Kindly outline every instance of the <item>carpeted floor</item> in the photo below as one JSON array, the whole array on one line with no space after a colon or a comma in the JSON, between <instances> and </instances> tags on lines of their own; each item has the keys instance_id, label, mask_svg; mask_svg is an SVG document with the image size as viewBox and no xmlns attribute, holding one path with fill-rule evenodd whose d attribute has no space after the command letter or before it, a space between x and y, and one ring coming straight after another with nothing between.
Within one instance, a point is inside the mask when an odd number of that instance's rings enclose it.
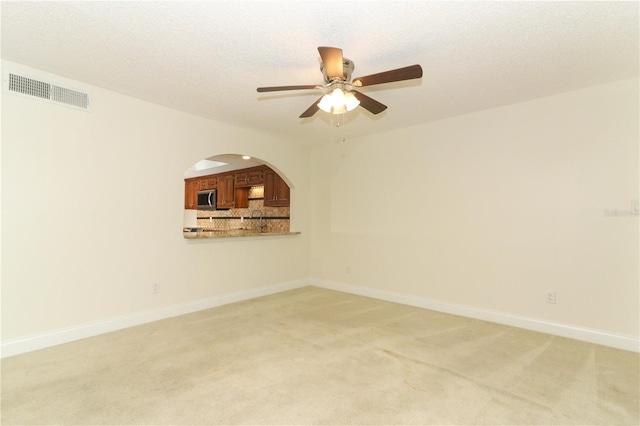
<instances>
[{"instance_id":1,"label":"carpeted floor","mask_svg":"<svg viewBox=\"0 0 640 426\"><path fill-rule=\"evenodd\" d=\"M639 354L631 352L312 287L307 287L119 331L2 360L2 423L6 425L29 424L157 424L421 424L566 424L639 425Z\"/></svg>"}]
</instances>

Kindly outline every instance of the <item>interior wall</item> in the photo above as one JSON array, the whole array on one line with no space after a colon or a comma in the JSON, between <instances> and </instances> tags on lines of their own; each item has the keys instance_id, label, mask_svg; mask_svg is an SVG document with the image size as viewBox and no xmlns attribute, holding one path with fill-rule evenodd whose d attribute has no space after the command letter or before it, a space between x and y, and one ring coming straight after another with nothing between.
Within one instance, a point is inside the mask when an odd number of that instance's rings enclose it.
<instances>
[{"instance_id":1,"label":"interior wall","mask_svg":"<svg viewBox=\"0 0 640 426\"><path fill-rule=\"evenodd\" d=\"M639 336L638 208L639 176L638 79L629 79L386 133L317 147L313 153L313 208L312 275L320 280L417 297L630 336ZM556 304L546 303L546 291L556 291Z\"/></svg>"},{"instance_id":2,"label":"interior wall","mask_svg":"<svg viewBox=\"0 0 640 426\"><path fill-rule=\"evenodd\" d=\"M4 92L2 99L2 336L4 341L228 294L304 279L308 276L309 243L308 176L309 149L294 141L284 141L243 129L228 126L9 62L2 61L3 69L87 91L91 97L91 112L86 112ZM292 185L291 229L302 234L288 237L263 237L208 241L188 241L182 237L185 170L204 157L228 153L252 155L273 164ZM152 283L159 283L160 293L152 294Z\"/></svg>"},{"instance_id":3,"label":"interior wall","mask_svg":"<svg viewBox=\"0 0 640 426\"><path fill-rule=\"evenodd\" d=\"M5 61L2 68L82 89L92 94L91 113L10 94L2 94L1 219L2 341L10 340L184 303L310 277L460 304L638 337L638 179L638 79L625 80L383 134L313 148L214 122ZM228 153L246 154L263 159L284 175L292 187L291 229L302 232L301 236L200 242L183 240L183 172L201 158ZM557 293L556 305L544 303L547 290ZM152 295L151 286L159 281L160 293Z\"/></svg>"}]
</instances>

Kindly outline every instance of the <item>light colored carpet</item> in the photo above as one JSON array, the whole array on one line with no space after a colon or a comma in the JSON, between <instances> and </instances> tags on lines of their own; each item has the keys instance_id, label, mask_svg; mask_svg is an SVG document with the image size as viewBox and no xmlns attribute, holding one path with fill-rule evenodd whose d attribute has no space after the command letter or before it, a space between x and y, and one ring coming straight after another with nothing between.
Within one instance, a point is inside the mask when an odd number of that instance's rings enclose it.
<instances>
[{"instance_id":1,"label":"light colored carpet","mask_svg":"<svg viewBox=\"0 0 640 426\"><path fill-rule=\"evenodd\" d=\"M202 424L603 424L639 424L639 354L328 290L308 287L152 323L2 360L2 424Z\"/></svg>"}]
</instances>

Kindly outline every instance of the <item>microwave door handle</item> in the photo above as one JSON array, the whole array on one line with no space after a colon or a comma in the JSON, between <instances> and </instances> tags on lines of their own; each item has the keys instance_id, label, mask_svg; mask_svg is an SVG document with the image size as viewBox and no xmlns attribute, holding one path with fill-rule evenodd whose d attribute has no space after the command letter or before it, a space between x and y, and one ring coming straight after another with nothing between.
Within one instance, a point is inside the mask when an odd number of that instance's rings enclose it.
<instances>
[{"instance_id":1,"label":"microwave door handle","mask_svg":"<svg viewBox=\"0 0 640 426\"><path fill-rule=\"evenodd\" d=\"M212 198L211 200L213 193L213 191L211 191L210 193L209 191L208 199L208 203L211 208L213 208L212 202Z\"/></svg>"}]
</instances>

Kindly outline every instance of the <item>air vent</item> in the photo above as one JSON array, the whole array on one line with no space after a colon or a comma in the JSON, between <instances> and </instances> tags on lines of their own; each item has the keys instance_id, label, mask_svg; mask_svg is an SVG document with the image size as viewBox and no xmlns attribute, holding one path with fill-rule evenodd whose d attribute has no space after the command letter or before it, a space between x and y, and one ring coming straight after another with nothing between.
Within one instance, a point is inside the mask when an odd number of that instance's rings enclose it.
<instances>
[{"instance_id":1,"label":"air vent","mask_svg":"<svg viewBox=\"0 0 640 426\"><path fill-rule=\"evenodd\" d=\"M47 100L53 102L66 105L88 111L90 104L89 95L80 91L46 82L11 73L8 73L5 78L5 88L8 92Z\"/></svg>"},{"instance_id":2,"label":"air vent","mask_svg":"<svg viewBox=\"0 0 640 426\"><path fill-rule=\"evenodd\" d=\"M51 100L85 109L88 109L89 101L88 94L66 88L53 85L51 88Z\"/></svg>"},{"instance_id":3,"label":"air vent","mask_svg":"<svg viewBox=\"0 0 640 426\"><path fill-rule=\"evenodd\" d=\"M9 74L9 85L8 90L32 96L48 99L50 98L50 91L51 85L47 83L24 77L13 74Z\"/></svg>"}]
</instances>

